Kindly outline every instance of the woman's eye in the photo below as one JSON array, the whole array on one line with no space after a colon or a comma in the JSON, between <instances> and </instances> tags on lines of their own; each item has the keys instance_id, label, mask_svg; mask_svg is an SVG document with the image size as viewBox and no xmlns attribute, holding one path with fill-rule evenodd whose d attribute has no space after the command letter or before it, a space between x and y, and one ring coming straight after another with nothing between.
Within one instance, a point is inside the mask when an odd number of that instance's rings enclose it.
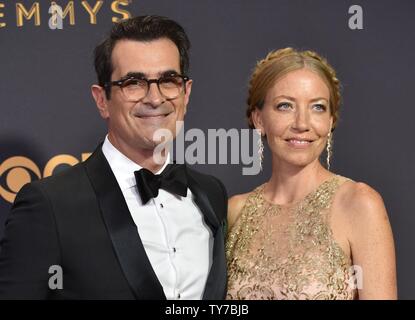
<instances>
[{"instance_id":1,"label":"woman's eye","mask_svg":"<svg viewBox=\"0 0 415 320\"><path fill-rule=\"evenodd\" d=\"M280 110L288 110L292 107L290 103L283 102L285 103L281 103L277 105L277 109Z\"/></svg>"},{"instance_id":2,"label":"woman's eye","mask_svg":"<svg viewBox=\"0 0 415 320\"><path fill-rule=\"evenodd\" d=\"M314 110L320 111L322 112L327 110L325 109L327 109L325 105L321 104L314 104L313 107Z\"/></svg>"}]
</instances>

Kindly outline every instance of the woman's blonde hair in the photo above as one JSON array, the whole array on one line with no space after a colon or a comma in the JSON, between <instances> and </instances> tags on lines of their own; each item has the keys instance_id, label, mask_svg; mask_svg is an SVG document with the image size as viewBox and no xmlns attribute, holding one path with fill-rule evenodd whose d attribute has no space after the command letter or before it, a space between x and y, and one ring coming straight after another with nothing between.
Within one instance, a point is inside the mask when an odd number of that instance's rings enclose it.
<instances>
[{"instance_id":1,"label":"woman's blonde hair","mask_svg":"<svg viewBox=\"0 0 415 320\"><path fill-rule=\"evenodd\" d=\"M258 62L252 74L249 85L249 89L247 102L248 106L246 115L248 119L249 128L255 128L252 119L252 113L256 108L261 109L263 108L267 92L275 83L279 78L292 71L298 70L303 68L307 68L319 75L329 88L330 94L330 112L333 117L333 125L332 129L334 129L338 120L340 103L341 98L340 91L340 83L332 66L328 63L326 59L322 57L314 51L298 51L290 47L272 51L262 60Z\"/></svg>"}]
</instances>

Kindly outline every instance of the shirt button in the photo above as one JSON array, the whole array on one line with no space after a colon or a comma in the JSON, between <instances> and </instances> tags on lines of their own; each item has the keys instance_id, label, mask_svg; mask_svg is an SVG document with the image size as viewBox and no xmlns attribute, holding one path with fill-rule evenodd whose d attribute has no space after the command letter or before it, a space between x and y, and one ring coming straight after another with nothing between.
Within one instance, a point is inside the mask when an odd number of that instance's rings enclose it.
<instances>
[{"instance_id":1,"label":"shirt button","mask_svg":"<svg viewBox=\"0 0 415 320\"><path fill-rule=\"evenodd\" d=\"M176 249L177 248L173 247L173 252L176 253Z\"/></svg>"},{"instance_id":2,"label":"shirt button","mask_svg":"<svg viewBox=\"0 0 415 320\"><path fill-rule=\"evenodd\" d=\"M177 296L178 299L182 298L181 297L180 292Z\"/></svg>"},{"instance_id":3,"label":"shirt button","mask_svg":"<svg viewBox=\"0 0 415 320\"><path fill-rule=\"evenodd\" d=\"M160 207L163 208L164 208L164 206L161 202L160 204Z\"/></svg>"}]
</instances>

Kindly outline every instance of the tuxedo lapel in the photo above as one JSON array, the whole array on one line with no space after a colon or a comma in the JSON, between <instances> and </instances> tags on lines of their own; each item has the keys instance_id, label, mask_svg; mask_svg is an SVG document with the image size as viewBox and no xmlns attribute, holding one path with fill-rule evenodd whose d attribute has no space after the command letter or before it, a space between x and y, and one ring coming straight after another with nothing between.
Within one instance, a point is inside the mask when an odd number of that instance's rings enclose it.
<instances>
[{"instance_id":1,"label":"tuxedo lapel","mask_svg":"<svg viewBox=\"0 0 415 320\"><path fill-rule=\"evenodd\" d=\"M137 299L165 299L164 292L147 256L135 224L132 218L127 205L114 175L105 157L102 152L100 145L90 158L85 162L86 170L96 194L104 221L106 225L115 252L125 276L134 294Z\"/></svg>"},{"instance_id":2,"label":"tuxedo lapel","mask_svg":"<svg viewBox=\"0 0 415 320\"><path fill-rule=\"evenodd\" d=\"M214 300L223 299L225 296L227 279L225 255L224 240L222 229L222 224L218 218L210 202L205 190L200 185L196 179L190 174L188 169L188 177L189 187L194 197L195 202L203 214L206 223L212 231L214 240L212 258L212 264L208 276L203 297L204 300Z\"/></svg>"},{"instance_id":3,"label":"tuxedo lapel","mask_svg":"<svg viewBox=\"0 0 415 320\"><path fill-rule=\"evenodd\" d=\"M215 236L217 230L220 224L218 219L213 209L205 191L201 187L197 181L192 176L187 169L187 173L189 188L191 190L194 197L194 201L203 213L204 219L206 223L210 228L214 236Z\"/></svg>"},{"instance_id":4,"label":"tuxedo lapel","mask_svg":"<svg viewBox=\"0 0 415 320\"><path fill-rule=\"evenodd\" d=\"M224 236L222 232L217 232L214 239L214 242L211 268L208 276L203 297L204 300L216 300L225 298L226 291L227 277L226 264L224 242Z\"/></svg>"}]
</instances>

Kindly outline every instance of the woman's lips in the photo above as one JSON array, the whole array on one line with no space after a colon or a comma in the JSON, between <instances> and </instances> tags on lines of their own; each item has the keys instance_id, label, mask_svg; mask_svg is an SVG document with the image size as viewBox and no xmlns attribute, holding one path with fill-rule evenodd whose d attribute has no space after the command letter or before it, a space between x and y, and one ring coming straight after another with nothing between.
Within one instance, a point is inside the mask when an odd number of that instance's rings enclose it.
<instances>
[{"instance_id":1,"label":"woman's lips","mask_svg":"<svg viewBox=\"0 0 415 320\"><path fill-rule=\"evenodd\" d=\"M296 139L287 139L285 140L288 144L288 145L292 147L297 148L303 149L309 147L312 143L313 142L312 140Z\"/></svg>"}]
</instances>

